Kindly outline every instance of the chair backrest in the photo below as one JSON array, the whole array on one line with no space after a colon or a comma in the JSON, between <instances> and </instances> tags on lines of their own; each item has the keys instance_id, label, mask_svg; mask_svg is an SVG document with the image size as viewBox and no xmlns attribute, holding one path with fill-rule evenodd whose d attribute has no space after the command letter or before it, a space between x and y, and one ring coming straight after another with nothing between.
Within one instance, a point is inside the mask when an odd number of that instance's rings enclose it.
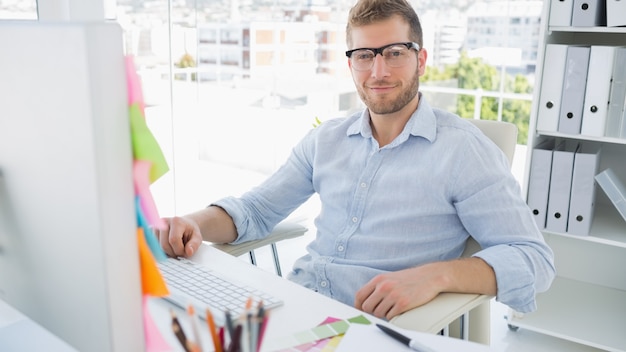
<instances>
[{"instance_id":1,"label":"chair backrest","mask_svg":"<svg viewBox=\"0 0 626 352\"><path fill-rule=\"evenodd\" d=\"M517 142L518 131L517 126L511 123L502 121L484 120L471 119L470 121L475 125L489 138L502 150L509 160L509 166L512 166L513 158ZM470 237L467 242L462 257L468 257L475 253L481 249L479 245L474 239Z\"/></svg>"},{"instance_id":2,"label":"chair backrest","mask_svg":"<svg viewBox=\"0 0 626 352\"><path fill-rule=\"evenodd\" d=\"M517 126L512 123L501 121L486 120L470 119L469 121L475 125L504 152L509 161L511 167L517 142L518 131Z\"/></svg>"}]
</instances>

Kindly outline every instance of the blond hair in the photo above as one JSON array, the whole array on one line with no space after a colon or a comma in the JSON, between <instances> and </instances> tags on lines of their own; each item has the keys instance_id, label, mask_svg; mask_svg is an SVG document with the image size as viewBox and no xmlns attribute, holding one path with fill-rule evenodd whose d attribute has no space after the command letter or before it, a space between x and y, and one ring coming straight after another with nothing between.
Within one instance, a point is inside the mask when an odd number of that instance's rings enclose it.
<instances>
[{"instance_id":1,"label":"blond hair","mask_svg":"<svg viewBox=\"0 0 626 352\"><path fill-rule=\"evenodd\" d=\"M346 39L348 48L351 48L352 41L351 34L352 28L358 27L386 20L396 15L400 16L410 27L409 37L410 40L419 44L421 49L423 42L423 38L421 25L417 14L411 5L405 0L360 0L349 10L348 20L346 28Z\"/></svg>"}]
</instances>

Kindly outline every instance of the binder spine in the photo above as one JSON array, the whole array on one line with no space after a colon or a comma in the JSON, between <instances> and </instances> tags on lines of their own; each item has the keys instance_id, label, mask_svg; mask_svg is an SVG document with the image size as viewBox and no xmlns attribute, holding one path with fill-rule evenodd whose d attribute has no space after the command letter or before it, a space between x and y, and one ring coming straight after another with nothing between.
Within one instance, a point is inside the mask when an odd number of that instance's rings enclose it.
<instances>
[{"instance_id":1,"label":"binder spine","mask_svg":"<svg viewBox=\"0 0 626 352\"><path fill-rule=\"evenodd\" d=\"M624 185L611 168L608 168L595 176L597 182L616 208L624 220L626 221L626 188Z\"/></svg>"}]
</instances>

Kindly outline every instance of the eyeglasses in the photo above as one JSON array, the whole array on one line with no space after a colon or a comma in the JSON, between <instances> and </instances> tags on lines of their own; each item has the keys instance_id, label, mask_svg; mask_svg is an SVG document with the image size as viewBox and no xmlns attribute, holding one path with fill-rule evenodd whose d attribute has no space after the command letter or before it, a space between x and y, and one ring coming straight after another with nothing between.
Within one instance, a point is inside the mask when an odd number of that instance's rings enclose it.
<instances>
[{"instance_id":1,"label":"eyeglasses","mask_svg":"<svg viewBox=\"0 0 626 352\"><path fill-rule=\"evenodd\" d=\"M353 68L358 71L365 71L370 70L373 66L374 61L377 54L381 54L387 66L397 68L406 65L409 61L410 57L409 53L411 49L420 50L419 44L412 42L402 42L400 43L393 43L377 48L359 48L346 51L346 55L349 59Z\"/></svg>"}]
</instances>

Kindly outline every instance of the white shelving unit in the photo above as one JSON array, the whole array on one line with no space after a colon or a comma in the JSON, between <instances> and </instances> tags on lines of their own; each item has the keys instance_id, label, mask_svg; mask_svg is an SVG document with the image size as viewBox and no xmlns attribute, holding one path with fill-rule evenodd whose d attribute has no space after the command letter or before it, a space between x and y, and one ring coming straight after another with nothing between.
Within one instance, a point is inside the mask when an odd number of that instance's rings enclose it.
<instances>
[{"instance_id":1,"label":"white shelving unit","mask_svg":"<svg viewBox=\"0 0 626 352\"><path fill-rule=\"evenodd\" d=\"M538 311L524 315L511 311L507 318L509 326L513 329L522 328L569 340L609 351L626 351L626 223L600 187L596 186L596 201L595 212L589 237L544 231L545 239L554 251L557 277L550 289L537 297ZM602 149L599 171L611 167L620 179L626 182L626 139L566 134L552 131L541 131L536 128L540 110L541 84L543 73L545 49L547 44L626 46L626 27L580 27L550 26L550 0L545 0L544 5L538 55L537 77L530 123L524 189L528 189L528 185L533 147L546 140L553 139L557 142L564 140L575 140L581 143L600 145Z\"/></svg>"}]
</instances>

